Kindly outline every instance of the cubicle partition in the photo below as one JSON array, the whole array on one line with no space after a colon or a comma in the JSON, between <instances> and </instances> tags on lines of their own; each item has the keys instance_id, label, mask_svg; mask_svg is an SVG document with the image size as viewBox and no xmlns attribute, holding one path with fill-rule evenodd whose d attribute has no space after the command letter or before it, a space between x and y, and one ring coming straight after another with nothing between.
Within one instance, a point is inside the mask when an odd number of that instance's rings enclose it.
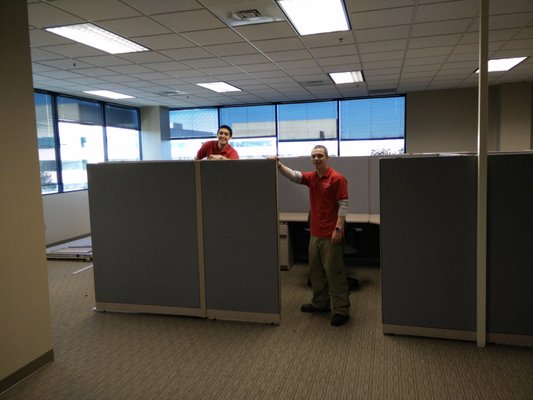
<instances>
[{"instance_id":1,"label":"cubicle partition","mask_svg":"<svg viewBox=\"0 0 533 400\"><path fill-rule=\"evenodd\" d=\"M280 302L277 230L278 218L276 196L277 171L273 160L241 160L224 162L208 161L179 161L123 162L88 165L89 195L94 264L96 310L107 311L143 312L274 323L280 323Z\"/></svg>"},{"instance_id":2,"label":"cubicle partition","mask_svg":"<svg viewBox=\"0 0 533 400\"><path fill-rule=\"evenodd\" d=\"M477 157L473 155L410 157L381 160L381 248L383 333L387 333L469 340L476 341L476 257ZM531 252L533 225L533 154L516 154L512 155L492 155L488 156L487 231L487 338L488 342L533 345L533 256Z\"/></svg>"},{"instance_id":3,"label":"cubicle partition","mask_svg":"<svg viewBox=\"0 0 533 400\"><path fill-rule=\"evenodd\" d=\"M212 318L258 320L262 322L279 321L280 307L280 286L278 262L278 223L275 163L262 160L243 160L238 162L202 162L201 167L203 226L207 316Z\"/></svg>"},{"instance_id":4,"label":"cubicle partition","mask_svg":"<svg viewBox=\"0 0 533 400\"><path fill-rule=\"evenodd\" d=\"M421 157L410 158L382 159L381 165L381 251L383 328L385 333L409 333L432 336L446 335L455 339L475 340L476 216L476 166L474 157Z\"/></svg>"},{"instance_id":5,"label":"cubicle partition","mask_svg":"<svg viewBox=\"0 0 533 400\"><path fill-rule=\"evenodd\" d=\"M204 312L201 308L198 266L197 216L194 163L176 162L127 163L105 163L88 166L89 199L93 252L96 308L106 310L150 312L201 316Z\"/></svg>"},{"instance_id":6,"label":"cubicle partition","mask_svg":"<svg viewBox=\"0 0 533 400\"><path fill-rule=\"evenodd\" d=\"M533 154L512 154L492 155L488 156L488 188L487 199L488 205L487 236L487 337L489 341L501 343L518 343L533 346L533 177Z\"/></svg>"}]
</instances>

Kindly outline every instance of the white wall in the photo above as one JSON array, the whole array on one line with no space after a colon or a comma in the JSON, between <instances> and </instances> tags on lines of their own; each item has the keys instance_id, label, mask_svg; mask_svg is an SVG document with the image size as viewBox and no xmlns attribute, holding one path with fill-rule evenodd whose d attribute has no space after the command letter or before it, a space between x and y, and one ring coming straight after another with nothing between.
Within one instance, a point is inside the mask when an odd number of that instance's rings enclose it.
<instances>
[{"instance_id":1,"label":"white wall","mask_svg":"<svg viewBox=\"0 0 533 400\"><path fill-rule=\"evenodd\" d=\"M532 133L531 125L532 121L532 86L519 83L501 85L500 96L500 151L519 151L531 149L532 145L531 141Z\"/></svg>"},{"instance_id":2,"label":"white wall","mask_svg":"<svg viewBox=\"0 0 533 400\"><path fill-rule=\"evenodd\" d=\"M33 96L27 12L26 1L0 1L0 50L3 60L0 64L0 76L2 91L0 98L0 118L2 122L0 136L0 185L2 192L0 214L0 392L22 377L21 369L27 366L32 369L53 358L48 282L45 251L43 210L41 204L39 162Z\"/></svg>"},{"instance_id":3,"label":"white wall","mask_svg":"<svg viewBox=\"0 0 533 400\"><path fill-rule=\"evenodd\" d=\"M89 235L91 230L90 227L90 220L88 200L88 190L77 191L58 194L51 194L42 196L43 209L44 209L46 245L56 244L72 238Z\"/></svg>"},{"instance_id":4,"label":"white wall","mask_svg":"<svg viewBox=\"0 0 533 400\"><path fill-rule=\"evenodd\" d=\"M411 153L438 152L477 152L477 119L478 115L477 106L477 88L467 88L465 89L443 90L409 93L406 97L406 152ZM489 94L489 127L487 139L488 151L508 151L527 150L531 149L532 123L532 82L521 82L490 87Z\"/></svg>"}]
</instances>

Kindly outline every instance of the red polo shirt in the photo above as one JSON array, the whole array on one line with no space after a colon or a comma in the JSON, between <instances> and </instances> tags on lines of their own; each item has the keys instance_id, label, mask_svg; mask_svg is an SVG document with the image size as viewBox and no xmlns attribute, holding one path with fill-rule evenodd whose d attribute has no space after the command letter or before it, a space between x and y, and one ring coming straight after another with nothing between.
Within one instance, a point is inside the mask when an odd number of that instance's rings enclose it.
<instances>
[{"instance_id":1,"label":"red polo shirt","mask_svg":"<svg viewBox=\"0 0 533 400\"><path fill-rule=\"evenodd\" d=\"M218 145L218 140L211 140L213 141L208 141L203 144L197 153L197 159L202 160L200 159L206 158L213 154L217 155L221 155L227 158L232 159L239 159L239 156L236 150L228 143L222 150L219 150Z\"/></svg>"},{"instance_id":2,"label":"red polo shirt","mask_svg":"<svg viewBox=\"0 0 533 400\"><path fill-rule=\"evenodd\" d=\"M310 214L310 230L312 236L330 239L336 225L339 207L337 203L339 200L348 199L348 190L346 178L334 169L329 167L324 176L320 177L316 171L308 172L302 172L302 179L301 183L309 187L311 213Z\"/></svg>"}]
</instances>

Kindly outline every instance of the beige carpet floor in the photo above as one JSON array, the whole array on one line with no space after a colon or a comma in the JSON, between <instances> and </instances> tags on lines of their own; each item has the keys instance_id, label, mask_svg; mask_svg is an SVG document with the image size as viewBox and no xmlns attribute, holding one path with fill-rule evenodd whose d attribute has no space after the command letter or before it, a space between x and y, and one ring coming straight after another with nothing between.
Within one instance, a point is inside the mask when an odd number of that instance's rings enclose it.
<instances>
[{"instance_id":1,"label":"beige carpet floor","mask_svg":"<svg viewBox=\"0 0 533 400\"><path fill-rule=\"evenodd\" d=\"M77 261L48 261L54 343L55 361L0 396L0 400L88 400L229 399L233 400L268 399L402 399L533 400L533 348L493 345L478 349L475 343L412 337L383 335L381 331L380 288L380 267L350 267L350 273L361 280L361 289L351 293L351 319L347 325L337 328L329 326L329 315L310 315L299 312L299 305L310 300L310 289L306 286L307 266L299 265L281 273L282 293L282 321L280 326L171 316L107 313L93 312L94 292L92 268L76 273L91 263Z\"/></svg>"}]
</instances>

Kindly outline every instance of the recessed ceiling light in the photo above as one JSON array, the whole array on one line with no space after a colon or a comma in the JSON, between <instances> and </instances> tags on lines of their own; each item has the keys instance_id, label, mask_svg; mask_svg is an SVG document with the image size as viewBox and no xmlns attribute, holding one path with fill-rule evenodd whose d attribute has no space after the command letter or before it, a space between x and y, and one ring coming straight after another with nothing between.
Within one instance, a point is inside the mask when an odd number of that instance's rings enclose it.
<instances>
[{"instance_id":1,"label":"recessed ceiling light","mask_svg":"<svg viewBox=\"0 0 533 400\"><path fill-rule=\"evenodd\" d=\"M350 71L352 72L347 72L329 73L330 76L336 84L342 84L351 83L364 82L364 78L362 72L360 71Z\"/></svg>"},{"instance_id":2,"label":"recessed ceiling light","mask_svg":"<svg viewBox=\"0 0 533 400\"><path fill-rule=\"evenodd\" d=\"M300 35L306 35L349 30L350 26L344 5L343 0L277 0L277 2Z\"/></svg>"},{"instance_id":3,"label":"recessed ceiling light","mask_svg":"<svg viewBox=\"0 0 533 400\"><path fill-rule=\"evenodd\" d=\"M94 95L113 99L126 99L135 98L135 97L118 93L110 91L104 90L96 90L92 91L84 91L82 92Z\"/></svg>"},{"instance_id":4,"label":"recessed ceiling light","mask_svg":"<svg viewBox=\"0 0 533 400\"><path fill-rule=\"evenodd\" d=\"M528 57L518 57L514 58L493 59L488 61L488 72L507 71L511 69L526 59ZM479 68L474 72L479 74Z\"/></svg>"},{"instance_id":5,"label":"recessed ceiling light","mask_svg":"<svg viewBox=\"0 0 533 400\"><path fill-rule=\"evenodd\" d=\"M213 82L209 83L197 83L196 85L206 88L213 91L221 93L224 92L230 92L241 91L241 89L235 87L224 82Z\"/></svg>"},{"instance_id":6,"label":"recessed ceiling light","mask_svg":"<svg viewBox=\"0 0 533 400\"><path fill-rule=\"evenodd\" d=\"M45 30L78 42L101 50L111 54L117 54L144 51L148 51L149 49L95 25L90 23L45 28Z\"/></svg>"}]
</instances>

